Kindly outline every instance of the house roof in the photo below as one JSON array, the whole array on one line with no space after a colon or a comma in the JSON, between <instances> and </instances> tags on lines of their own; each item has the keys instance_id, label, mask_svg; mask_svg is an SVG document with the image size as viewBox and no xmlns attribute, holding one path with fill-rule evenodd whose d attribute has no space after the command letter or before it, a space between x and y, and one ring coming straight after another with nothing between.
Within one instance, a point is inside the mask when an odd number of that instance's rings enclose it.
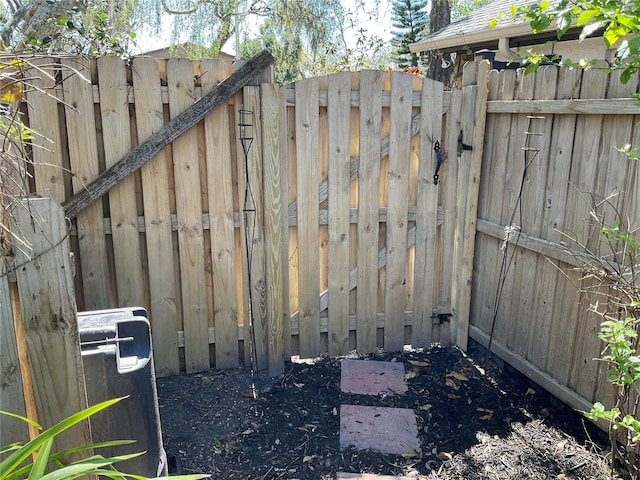
<instances>
[{"instance_id":1,"label":"house roof","mask_svg":"<svg viewBox=\"0 0 640 480\"><path fill-rule=\"evenodd\" d=\"M415 53L437 50L443 52L459 51L467 47L474 51L484 48L496 49L499 38L517 39L518 45L537 44L556 39L555 28L551 28L534 36L529 25L521 18L511 19L510 6L519 6L538 3L534 0L494 0L475 10L469 15L448 25L440 30L430 35L424 40L410 45L411 51ZM507 16L495 28L489 28L490 20L498 18L503 13ZM564 35L563 39L577 39L578 32L571 31ZM559 0L551 0L549 4L554 5Z\"/></svg>"}]
</instances>

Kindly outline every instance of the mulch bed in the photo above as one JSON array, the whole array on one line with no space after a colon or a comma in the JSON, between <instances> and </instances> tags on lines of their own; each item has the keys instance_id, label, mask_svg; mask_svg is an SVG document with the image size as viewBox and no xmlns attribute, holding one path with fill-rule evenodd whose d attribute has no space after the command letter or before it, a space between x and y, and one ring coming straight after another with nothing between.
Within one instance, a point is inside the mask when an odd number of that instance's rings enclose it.
<instances>
[{"instance_id":1,"label":"mulch bed","mask_svg":"<svg viewBox=\"0 0 640 480\"><path fill-rule=\"evenodd\" d=\"M404 362L408 389L405 394L375 397L347 394L340 392L340 358L321 358L312 363L290 363L281 378L271 381L251 374L250 370L212 371L202 374L177 376L158 380L158 391L165 447L175 469L184 473L199 472L211 474L213 478L236 480L281 479L329 480L341 471L413 476L426 479L611 479L608 464L595 441L598 432L577 414L549 396L515 372L477 363L455 348L435 347L427 351L370 355L371 359ZM388 455L375 452L341 451L339 445L339 409L342 404L384 406L415 409L417 417L422 454Z\"/></svg>"}]
</instances>

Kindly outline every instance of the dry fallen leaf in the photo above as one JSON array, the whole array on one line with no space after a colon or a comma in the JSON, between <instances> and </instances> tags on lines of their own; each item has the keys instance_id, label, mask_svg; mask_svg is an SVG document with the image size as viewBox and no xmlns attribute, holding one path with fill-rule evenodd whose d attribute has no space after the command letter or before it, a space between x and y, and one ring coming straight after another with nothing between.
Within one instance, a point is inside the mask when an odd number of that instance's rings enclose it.
<instances>
[{"instance_id":1,"label":"dry fallen leaf","mask_svg":"<svg viewBox=\"0 0 640 480\"><path fill-rule=\"evenodd\" d=\"M452 454L447 452L442 452L438 453L438 458L443 461L450 460L452 459Z\"/></svg>"},{"instance_id":2,"label":"dry fallen leaf","mask_svg":"<svg viewBox=\"0 0 640 480\"><path fill-rule=\"evenodd\" d=\"M431 409L432 407L432 405L430 404L426 404L419 407L417 408L420 410L427 411Z\"/></svg>"},{"instance_id":3,"label":"dry fallen leaf","mask_svg":"<svg viewBox=\"0 0 640 480\"><path fill-rule=\"evenodd\" d=\"M448 378L445 380L445 384L449 387L457 391L458 387L454 381L452 379Z\"/></svg>"},{"instance_id":4,"label":"dry fallen leaf","mask_svg":"<svg viewBox=\"0 0 640 480\"><path fill-rule=\"evenodd\" d=\"M468 377L461 373L457 372L454 372L447 374L447 377L453 377L461 381L467 381L469 380Z\"/></svg>"},{"instance_id":5,"label":"dry fallen leaf","mask_svg":"<svg viewBox=\"0 0 640 480\"><path fill-rule=\"evenodd\" d=\"M409 363L412 365L420 367L427 367L431 365L427 362L415 360L408 360L408 364Z\"/></svg>"},{"instance_id":6,"label":"dry fallen leaf","mask_svg":"<svg viewBox=\"0 0 640 480\"><path fill-rule=\"evenodd\" d=\"M535 395L537 393L536 390L532 389L533 388L528 388L526 392L526 395Z\"/></svg>"},{"instance_id":7,"label":"dry fallen leaf","mask_svg":"<svg viewBox=\"0 0 640 480\"><path fill-rule=\"evenodd\" d=\"M300 388L304 387L304 384L302 383L295 383L295 382L292 384L298 388Z\"/></svg>"},{"instance_id":8,"label":"dry fallen leaf","mask_svg":"<svg viewBox=\"0 0 640 480\"><path fill-rule=\"evenodd\" d=\"M417 377L418 375L416 372L412 371L411 372L407 372L405 375L405 380L409 380Z\"/></svg>"},{"instance_id":9,"label":"dry fallen leaf","mask_svg":"<svg viewBox=\"0 0 640 480\"><path fill-rule=\"evenodd\" d=\"M252 429L248 429L242 432L243 435L248 435L254 432Z\"/></svg>"},{"instance_id":10,"label":"dry fallen leaf","mask_svg":"<svg viewBox=\"0 0 640 480\"><path fill-rule=\"evenodd\" d=\"M303 457L303 463L306 463L316 458L316 456L314 455L308 455Z\"/></svg>"},{"instance_id":11,"label":"dry fallen leaf","mask_svg":"<svg viewBox=\"0 0 640 480\"><path fill-rule=\"evenodd\" d=\"M493 410L489 409L481 408L483 407L478 407L476 410L476 411L481 412L485 412L486 414L480 417L480 420L491 420L493 416L494 413Z\"/></svg>"}]
</instances>

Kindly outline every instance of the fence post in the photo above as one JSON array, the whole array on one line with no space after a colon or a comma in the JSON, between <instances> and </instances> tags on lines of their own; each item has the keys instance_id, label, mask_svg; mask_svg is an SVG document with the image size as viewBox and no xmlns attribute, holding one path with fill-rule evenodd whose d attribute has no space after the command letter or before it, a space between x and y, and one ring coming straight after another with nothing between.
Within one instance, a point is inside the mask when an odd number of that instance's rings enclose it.
<instances>
[{"instance_id":1,"label":"fence post","mask_svg":"<svg viewBox=\"0 0 640 480\"><path fill-rule=\"evenodd\" d=\"M458 173L457 223L454 241L454 276L452 288L452 307L455 323L456 344L463 350L467 349L471 298L471 292L477 216L478 199L487 109L489 62L485 60L478 64L470 63L465 66L463 80L462 123L462 151Z\"/></svg>"},{"instance_id":2,"label":"fence post","mask_svg":"<svg viewBox=\"0 0 640 480\"><path fill-rule=\"evenodd\" d=\"M26 415L25 401L23 391L23 386L20 369L10 296L10 288L8 276L3 264L0 264L0 391L0 410L6 411L24 416ZM1 420L2 428L0 432L0 445L4 446L14 442L28 440L27 424L13 417L3 416Z\"/></svg>"},{"instance_id":3,"label":"fence post","mask_svg":"<svg viewBox=\"0 0 640 480\"><path fill-rule=\"evenodd\" d=\"M37 420L45 429L87 407L87 403L77 323L72 263L67 238L67 227L62 206L50 199L28 199L16 204L13 213L16 232L29 244L29 249L15 248L16 277L19 296L19 316L14 310L14 317L22 320L24 328L24 338L16 341L24 341L33 387L32 398L25 398L26 402L35 402ZM91 444L91 438L88 420L61 433L54 444L55 451ZM84 452L74 455L73 459L88 457L92 452Z\"/></svg>"}]
</instances>

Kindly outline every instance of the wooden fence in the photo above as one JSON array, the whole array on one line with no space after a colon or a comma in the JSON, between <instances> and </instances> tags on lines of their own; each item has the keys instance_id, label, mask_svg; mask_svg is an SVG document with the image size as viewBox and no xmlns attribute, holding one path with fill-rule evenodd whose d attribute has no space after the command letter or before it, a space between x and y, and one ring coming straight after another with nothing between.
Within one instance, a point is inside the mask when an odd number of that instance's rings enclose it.
<instances>
[{"instance_id":1,"label":"wooden fence","mask_svg":"<svg viewBox=\"0 0 640 480\"><path fill-rule=\"evenodd\" d=\"M441 84L397 72L343 73L282 86L269 83L241 88L125 179L103 181L163 128L171 133L179 115L189 115L235 68L226 62L135 58L129 66L117 58L66 58L38 60L43 69L55 65L57 76L37 80L40 90L28 92L27 122L35 132L33 155L33 192L60 201L76 223L71 246L76 255L76 290L79 311L137 305L149 309L158 375L233 367L253 357L258 367L277 374L292 355L341 354L353 349L368 353L380 347L390 350L456 340L446 313L450 313L453 266L449 260L454 237L457 178L456 150L462 104L461 92L445 92ZM437 186L433 181L439 154L443 161Z\"/></svg>"},{"instance_id":2,"label":"wooden fence","mask_svg":"<svg viewBox=\"0 0 640 480\"><path fill-rule=\"evenodd\" d=\"M578 257L569 252L585 253L584 245L596 254L615 260L601 243L600 224L591 211L610 224L617 218L628 221L633 232L640 228L640 192L637 160L629 160L617 149L640 145L640 108L631 96L638 92L638 76L623 85L618 74L595 69L585 71L544 67L533 75L523 75L522 71L491 71L487 80L488 96L483 158L476 172L480 179L469 336L491 350L548 390L579 410L589 410L595 400L611 405L613 391L607 381L606 364L595 361L602 347L597 335L602 318L588 310L596 302L605 303L591 280L580 273Z\"/></svg>"},{"instance_id":3,"label":"wooden fence","mask_svg":"<svg viewBox=\"0 0 640 480\"><path fill-rule=\"evenodd\" d=\"M65 103L35 91L29 95L28 122L35 131L33 191L64 203L76 219L71 244L76 256L76 288L80 310L140 305L150 309L157 372L161 375L237 366L242 359L277 375L290 355L310 356L385 349L455 343L466 349L468 337L484 345L572 406L584 410L595 400L611 396L602 367L592 360L602 347L597 339L598 318L587 311L591 299L576 287L588 285L574 269L576 261L559 242L571 234L578 243L593 245L598 235L585 198L602 198L616 192L617 209L637 229L639 222L638 168L615 148L640 144L639 109L630 95L639 88L636 76L623 87L616 76L599 70L579 71L544 68L527 77L516 71L490 72L487 63L466 65L462 90L444 91L441 84L399 73L379 72L342 73L281 86L269 83L244 87L181 134L133 174L94 195L94 183L158 132L168 128L225 84L234 67L219 61L134 59L130 67L116 59L62 58L60 72L79 71L85 76L63 74L40 86ZM505 227L509 228L506 277L502 275ZM92 195L101 198L80 209L77 198ZM443 160L437 186L433 182L439 157Z\"/></svg>"}]
</instances>

